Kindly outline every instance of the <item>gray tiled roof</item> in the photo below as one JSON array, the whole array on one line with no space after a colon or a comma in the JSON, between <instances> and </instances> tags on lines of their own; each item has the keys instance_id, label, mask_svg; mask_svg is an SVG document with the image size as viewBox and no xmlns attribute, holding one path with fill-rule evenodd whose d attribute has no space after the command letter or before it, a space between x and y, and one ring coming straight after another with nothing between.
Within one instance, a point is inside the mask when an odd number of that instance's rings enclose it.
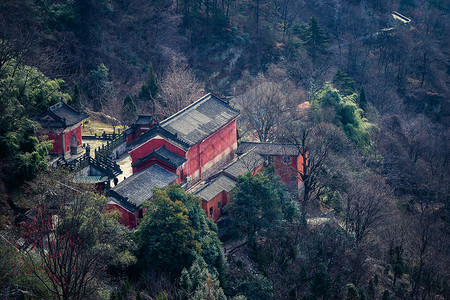
<instances>
[{"instance_id":1,"label":"gray tiled roof","mask_svg":"<svg viewBox=\"0 0 450 300\"><path fill-rule=\"evenodd\" d=\"M282 156L299 156L299 151L296 145L292 144L283 144L267 143L245 142L241 142L236 150L236 154L240 155L248 151L253 148L255 148L256 152L261 155Z\"/></svg>"},{"instance_id":2,"label":"gray tiled roof","mask_svg":"<svg viewBox=\"0 0 450 300\"><path fill-rule=\"evenodd\" d=\"M230 175L236 179L239 175L244 175L245 173L250 172L256 169L256 168L264 163L264 158L255 151L257 149L253 148L246 153L238 157L233 161L229 165L223 169L223 173L224 172Z\"/></svg>"},{"instance_id":3,"label":"gray tiled roof","mask_svg":"<svg viewBox=\"0 0 450 300\"><path fill-rule=\"evenodd\" d=\"M155 152L160 155L164 158L172 165L177 168L178 167L182 165L183 163L187 161L187 159L181 156L176 154L168 149L167 149L165 145L161 146L163 147L158 148Z\"/></svg>"},{"instance_id":4,"label":"gray tiled roof","mask_svg":"<svg viewBox=\"0 0 450 300\"><path fill-rule=\"evenodd\" d=\"M160 135L161 136L165 139L181 149L185 150L189 150L190 146L186 141L182 141L178 136L177 134L174 134L162 128L159 124L154 127L138 137L139 138L131 143L130 142L129 148L134 149L145 143L150 140L156 136Z\"/></svg>"},{"instance_id":5,"label":"gray tiled roof","mask_svg":"<svg viewBox=\"0 0 450 300\"><path fill-rule=\"evenodd\" d=\"M134 121L133 125L151 125L153 123L154 119L154 117L150 115L139 115L135 122Z\"/></svg>"},{"instance_id":6,"label":"gray tiled roof","mask_svg":"<svg viewBox=\"0 0 450 300\"><path fill-rule=\"evenodd\" d=\"M187 161L187 159L181 156L180 156L169 150L163 144L163 146L154 151L147 155L139 159L139 160L132 164L133 167L142 163L146 161L151 158L156 158L174 167L175 168L177 168Z\"/></svg>"},{"instance_id":7,"label":"gray tiled roof","mask_svg":"<svg viewBox=\"0 0 450 300\"><path fill-rule=\"evenodd\" d=\"M218 177L214 179L198 190L194 191L193 193L197 195L206 201L209 201L219 194L223 191L230 192L235 186L237 182L233 179L224 174L223 174Z\"/></svg>"},{"instance_id":8,"label":"gray tiled roof","mask_svg":"<svg viewBox=\"0 0 450 300\"><path fill-rule=\"evenodd\" d=\"M49 109L38 116L34 120L40 123L42 127L46 128L50 127L63 128L75 125L88 117L87 113L78 112L67 104L63 102L58 103L49 107Z\"/></svg>"},{"instance_id":9,"label":"gray tiled roof","mask_svg":"<svg viewBox=\"0 0 450 300\"><path fill-rule=\"evenodd\" d=\"M154 165L129 177L110 190L109 197L114 201L128 209L133 211L140 206L143 202L152 198L153 194L152 188L157 187L165 187L173 183L179 176L157 165Z\"/></svg>"},{"instance_id":10,"label":"gray tiled roof","mask_svg":"<svg viewBox=\"0 0 450 300\"><path fill-rule=\"evenodd\" d=\"M73 179L72 181L75 183L84 184L94 184L108 181L108 177L106 176L88 176L76 175Z\"/></svg>"},{"instance_id":11,"label":"gray tiled roof","mask_svg":"<svg viewBox=\"0 0 450 300\"><path fill-rule=\"evenodd\" d=\"M170 117L160 123L160 126L174 134L178 134L178 137L187 142L192 146L213 133L239 115L239 112L217 97L210 93L206 95L189 106Z\"/></svg>"}]
</instances>

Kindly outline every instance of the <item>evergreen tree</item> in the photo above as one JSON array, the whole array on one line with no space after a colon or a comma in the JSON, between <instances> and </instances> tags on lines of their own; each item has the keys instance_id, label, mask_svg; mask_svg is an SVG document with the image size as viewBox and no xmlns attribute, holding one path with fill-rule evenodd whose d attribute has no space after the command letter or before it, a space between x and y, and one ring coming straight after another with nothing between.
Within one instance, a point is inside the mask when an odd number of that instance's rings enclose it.
<instances>
[{"instance_id":1,"label":"evergreen tree","mask_svg":"<svg viewBox=\"0 0 450 300\"><path fill-rule=\"evenodd\" d=\"M73 108L80 112L81 108L81 101L80 90L78 84L75 84L74 88L73 89L73 94L71 99L68 104Z\"/></svg>"},{"instance_id":2,"label":"evergreen tree","mask_svg":"<svg viewBox=\"0 0 450 300\"><path fill-rule=\"evenodd\" d=\"M374 283L372 279L369 280L368 291L368 295L369 299L375 299L375 287Z\"/></svg>"},{"instance_id":3,"label":"evergreen tree","mask_svg":"<svg viewBox=\"0 0 450 300\"><path fill-rule=\"evenodd\" d=\"M195 238L195 232L191 225L189 218L189 213L185 205L180 201L171 201L163 189L154 192L154 200L149 204L143 220L137 231L138 243L138 256L141 266L150 266L159 271L166 271L176 278L184 267L191 265L195 253L199 253L201 245Z\"/></svg>"},{"instance_id":4,"label":"evergreen tree","mask_svg":"<svg viewBox=\"0 0 450 300\"><path fill-rule=\"evenodd\" d=\"M269 230L276 226L276 223L282 219L282 211L280 205L279 193L273 187L267 177L260 174L253 175L249 172L243 176L239 176L236 191L233 193L231 203L226 206L226 210L230 212L230 228L238 235L245 235L249 244L254 244L258 235L263 235Z\"/></svg>"},{"instance_id":5,"label":"evergreen tree","mask_svg":"<svg viewBox=\"0 0 450 300\"><path fill-rule=\"evenodd\" d=\"M355 93L355 88L354 84L355 84L354 80L346 73L342 71L338 70L334 78L333 82L338 88L341 94L345 96Z\"/></svg>"},{"instance_id":6,"label":"evergreen tree","mask_svg":"<svg viewBox=\"0 0 450 300\"><path fill-rule=\"evenodd\" d=\"M148 77L146 82L142 85L141 90L139 93L139 99L142 100L147 101L151 101L152 105L152 112L154 115L155 111L155 99L159 92L159 86L158 86L156 78L152 64L149 65Z\"/></svg>"},{"instance_id":7,"label":"evergreen tree","mask_svg":"<svg viewBox=\"0 0 450 300\"><path fill-rule=\"evenodd\" d=\"M350 283L346 285L347 291L345 300L358 300L359 298L359 294L357 289L353 283Z\"/></svg>"},{"instance_id":8,"label":"evergreen tree","mask_svg":"<svg viewBox=\"0 0 450 300\"><path fill-rule=\"evenodd\" d=\"M189 268L198 257L202 258L212 273L216 272L223 285L226 269L226 265L222 245L217 235L217 227L205 214L200 205L200 199L192 194L186 194L179 185L172 186L154 191L154 201L147 203L148 209L145 214L144 218L136 233L136 237L138 241L138 257L142 266L151 267L155 270L167 272L174 278L179 277L183 268Z\"/></svg>"},{"instance_id":9,"label":"evergreen tree","mask_svg":"<svg viewBox=\"0 0 450 300\"><path fill-rule=\"evenodd\" d=\"M320 26L318 21L316 17L312 16L309 23L304 36L304 41L306 48L314 63L318 61L319 57L328 54L327 45L329 41L324 31Z\"/></svg>"},{"instance_id":10,"label":"evergreen tree","mask_svg":"<svg viewBox=\"0 0 450 300\"><path fill-rule=\"evenodd\" d=\"M127 95L124 99L122 107L122 122L123 124L130 125L137 117L137 108L130 95L128 93Z\"/></svg>"},{"instance_id":11,"label":"evergreen tree","mask_svg":"<svg viewBox=\"0 0 450 300\"><path fill-rule=\"evenodd\" d=\"M35 116L62 99L66 101L70 101L70 95L61 92L61 87L65 82L60 79L49 79L37 69L33 67L21 65L16 59L3 60L0 75L0 175L0 187L5 180L8 188L17 188L23 181L32 179L40 172L47 168L46 156L51 148L51 142L44 141L36 136L37 126L30 118Z\"/></svg>"},{"instance_id":12,"label":"evergreen tree","mask_svg":"<svg viewBox=\"0 0 450 300\"><path fill-rule=\"evenodd\" d=\"M266 300L273 299L273 286L268 278L260 274L255 274L249 279L244 280L237 286L237 290L246 296L247 300Z\"/></svg>"},{"instance_id":13,"label":"evergreen tree","mask_svg":"<svg viewBox=\"0 0 450 300\"><path fill-rule=\"evenodd\" d=\"M153 99L156 97L159 91L159 86L158 86L156 78L152 64L149 65L148 77L146 82L142 85L141 90L139 94L139 98L144 100Z\"/></svg>"},{"instance_id":14,"label":"evergreen tree","mask_svg":"<svg viewBox=\"0 0 450 300\"><path fill-rule=\"evenodd\" d=\"M222 289L219 281L215 275L209 272L208 267L206 263L201 257L197 257L197 258L189 269L183 269L180 279L180 294L183 299L198 299L223 300L227 300Z\"/></svg>"},{"instance_id":15,"label":"evergreen tree","mask_svg":"<svg viewBox=\"0 0 450 300\"><path fill-rule=\"evenodd\" d=\"M360 108L364 110L365 112L367 109L368 104L367 102L366 93L364 87L361 87L360 95L359 100L359 104Z\"/></svg>"},{"instance_id":16,"label":"evergreen tree","mask_svg":"<svg viewBox=\"0 0 450 300\"><path fill-rule=\"evenodd\" d=\"M392 270L394 274L393 282L393 286L395 286L397 278L401 278L401 277L405 270L405 264L403 258L403 248L400 246L395 246L391 245L389 249L388 256L389 254L389 262L392 267Z\"/></svg>"},{"instance_id":17,"label":"evergreen tree","mask_svg":"<svg viewBox=\"0 0 450 300\"><path fill-rule=\"evenodd\" d=\"M328 273L324 264L321 264L318 271L314 274L312 279L310 288L312 293L317 297L322 297L322 299L326 299L330 291L331 285L331 279L329 274Z\"/></svg>"},{"instance_id":18,"label":"evergreen tree","mask_svg":"<svg viewBox=\"0 0 450 300\"><path fill-rule=\"evenodd\" d=\"M95 111L101 111L103 108L103 104L104 104L113 99L115 95L113 85L111 81L109 81L109 69L102 63L97 66L97 69L92 70L90 74L89 91L89 95L93 102L93 107Z\"/></svg>"}]
</instances>

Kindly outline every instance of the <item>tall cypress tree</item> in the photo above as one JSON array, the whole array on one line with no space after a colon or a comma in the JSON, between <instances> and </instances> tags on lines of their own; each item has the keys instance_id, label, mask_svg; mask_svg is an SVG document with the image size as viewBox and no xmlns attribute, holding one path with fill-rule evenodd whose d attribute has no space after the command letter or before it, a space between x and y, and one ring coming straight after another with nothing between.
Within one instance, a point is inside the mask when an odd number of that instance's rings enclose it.
<instances>
[{"instance_id":1,"label":"tall cypress tree","mask_svg":"<svg viewBox=\"0 0 450 300\"><path fill-rule=\"evenodd\" d=\"M69 105L78 111L82 110L81 109L81 105L80 90L78 84L75 84L74 88L73 89L73 94L71 100L70 99Z\"/></svg>"},{"instance_id":2,"label":"tall cypress tree","mask_svg":"<svg viewBox=\"0 0 450 300\"><path fill-rule=\"evenodd\" d=\"M130 95L128 93L127 95L124 99L124 101L122 107L122 123L128 125L132 123L137 117L137 108Z\"/></svg>"},{"instance_id":3,"label":"tall cypress tree","mask_svg":"<svg viewBox=\"0 0 450 300\"><path fill-rule=\"evenodd\" d=\"M368 104L366 96L366 93L364 87L361 87L360 95L359 100L359 104L360 108L366 111Z\"/></svg>"},{"instance_id":4,"label":"tall cypress tree","mask_svg":"<svg viewBox=\"0 0 450 300\"><path fill-rule=\"evenodd\" d=\"M320 26L318 21L316 17L312 16L309 23L305 33L304 38L306 48L314 63L316 63L319 57L328 54L327 45L329 41L324 31Z\"/></svg>"},{"instance_id":5,"label":"tall cypress tree","mask_svg":"<svg viewBox=\"0 0 450 300\"><path fill-rule=\"evenodd\" d=\"M148 77L146 82L142 85L141 90L139 93L139 99L145 101L150 100L152 103L152 111L154 114L155 106L155 99L159 91L159 86L158 86L156 78L152 64L150 64L149 69Z\"/></svg>"}]
</instances>

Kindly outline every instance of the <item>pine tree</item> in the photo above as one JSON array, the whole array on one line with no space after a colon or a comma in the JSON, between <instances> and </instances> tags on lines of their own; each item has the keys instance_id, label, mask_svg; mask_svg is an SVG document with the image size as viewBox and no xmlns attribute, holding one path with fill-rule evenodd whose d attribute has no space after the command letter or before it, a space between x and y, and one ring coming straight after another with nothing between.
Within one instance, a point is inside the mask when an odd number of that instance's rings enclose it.
<instances>
[{"instance_id":1,"label":"pine tree","mask_svg":"<svg viewBox=\"0 0 450 300\"><path fill-rule=\"evenodd\" d=\"M91 71L89 79L89 88L88 93L90 98L94 101L93 106L95 111L101 111L104 104L114 99L115 95L114 88L112 82L108 80L109 74L109 70L102 62L95 69Z\"/></svg>"},{"instance_id":2,"label":"pine tree","mask_svg":"<svg viewBox=\"0 0 450 300\"><path fill-rule=\"evenodd\" d=\"M355 83L353 79L346 73L342 71L338 70L334 78L333 83L337 86L341 93L345 96L355 93Z\"/></svg>"},{"instance_id":3,"label":"pine tree","mask_svg":"<svg viewBox=\"0 0 450 300\"><path fill-rule=\"evenodd\" d=\"M200 257L197 257L189 269L183 269L180 279L180 288L179 293L183 299L199 299L222 300L227 300L222 289L219 281L214 273L209 272L207 263Z\"/></svg>"},{"instance_id":4,"label":"pine tree","mask_svg":"<svg viewBox=\"0 0 450 300\"><path fill-rule=\"evenodd\" d=\"M99 112L101 112L103 110L103 106L100 100L96 99L98 100L94 100L93 107L94 111Z\"/></svg>"},{"instance_id":5,"label":"pine tree","mask_svg":"<svg viewBox=\"0 0 450 300\"><path fill-rule=\"evenodd\" d=\"M324 31L320 26L317 18L313 16L310 20L308 27L305 32L304 39L306 48L314 63L318 61L319 56L322 56L328 54L327 45L329 41Z\"/></svg>"},{"instance_id":6,"label":"pine tree","mask_svg":"<svg viewBox=\"0 0 450 300\"><path fill-rule=\"evenodd\" d=\"M152 111L154 114L155 108L155 99L159 92L159 86L158 86L156 78L152 64L150 64L149 68L147 81L142 85L141 90L139 93L139 99L145 101L150 100L152 103Z\"/></svg>"},{"instance_id":7,"label":"pine tree","mask_svg":"<svg viewBox=\"0 0 450 300\"><path fill-rule=\"evenodd\" d=\"M75 85L73 89L73 94L71 100L69 101L69 105L78 111L82 110L81 109L81 105L80 90L78 84L75 84Z\"/></svg>"},{"instance_id":8,"label":"pine tree","mask_svg":"<svg viewBox=\"0 0 450 300\"><path fill-rule=\"evenodd\" d=\"M124 99L122 107L122 123L128 125L132 123L137 117L137 108L130 95L128 93L127 95Z\"/></svg>"},{"instance_id":9,"label":"pine tree","mask_svg":"<svg viewBox=\"0 0 450 300\"><path fill-rule=\"evenodd\" d=\"M367 101L366 94L364 87L361 87L360 95L359 100L359 104L360 108L366 111L368 105Z\"/></svg>"},{"instance_id":10,"label":"pine tree","mask_svg":"<svg viewBox=\"0 0 450 300\"><path fill-rule=\"evenodd\" d=\"M375 288L374 283L372 279L370 279L369 282L368 289L368 293L369 299L375 299Z\"/></svg>"}]
</instances>

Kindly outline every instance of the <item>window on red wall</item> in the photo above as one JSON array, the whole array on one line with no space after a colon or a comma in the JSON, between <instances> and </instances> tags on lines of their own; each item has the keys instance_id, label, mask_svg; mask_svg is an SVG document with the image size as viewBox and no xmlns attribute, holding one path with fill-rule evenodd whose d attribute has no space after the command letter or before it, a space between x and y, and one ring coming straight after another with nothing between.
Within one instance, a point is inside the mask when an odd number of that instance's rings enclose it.
<instances>
[{"instance_id":1,"label":"window on red wall","mask_svg":"<svg viewBox=\"0 0 450 300\"><path fill-rule=\"evenodd\" d=\"M288 156L284 156L283 158L283 162L286 164L290 164L291 162L291 158Z\"/></svg>"},{"instance_id":2,"label":"window on red wall","mask_svg":"<svg viewBox=\"0 0 450 300\"><path fill-rule=\"evenodd\" d=\"M220 210L222 206L222 202L220 200L218 203L218 207Z\"/></svg>"},{"instance_id":3,"label":"window on red wall","mask_svg":"<svg viewBox=\"0 0 450 300\"><path fill-rule=\"evenodd\" d=\"M213 207L210 207L210 209L209 214L212 219L214 211Z\"/></svg>"}]
</instances>

